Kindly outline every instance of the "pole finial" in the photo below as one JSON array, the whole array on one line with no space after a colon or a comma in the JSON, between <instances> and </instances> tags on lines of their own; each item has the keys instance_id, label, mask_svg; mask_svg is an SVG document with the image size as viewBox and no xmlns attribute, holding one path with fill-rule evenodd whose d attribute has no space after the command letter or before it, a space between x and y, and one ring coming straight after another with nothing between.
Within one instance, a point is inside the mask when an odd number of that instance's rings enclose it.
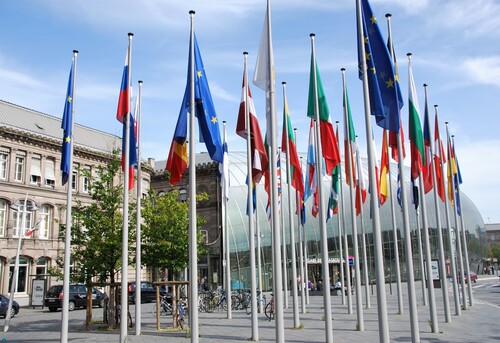
<instances>
[{"instance_id":1,"label":"pole finial","mask_svg":"<svg viewBox=\"0 0 500 343\"><path fill-rule=\"evenodd\" d=\"M194 15L195 13L195 11L194 10L190 10L189 13L190 15Z\"/></svg>"},{"instance_id":2,"label":"pole finial","mask_svg":"<svg viewBox=\"0 0 500 343\"><path fill-rule=\"evenodd\" d=\"M74 54L78 54L80 52L77 50L73 50L73 52Z\"/></svg>"},{"instance_id":3,"label":"pole finial","mask_svg":"<svg viewBox=\"0 0 500 343\"><path fill-rule=\"evenodd\" d=\"M141 80L139 80L138 83L141 84L144 82Z\"/></svg>"},{"instance_id":4,"label":"pole finial","mask_svg":"<svg viewBox=\"0 0 500 343\"><path fill-rule=\"evenodd\" d=\"M436 103L434 106L437 110L438 106Z\"/></svg>"},{"instance_id":5,"label":"pole finial","mask_svg":"<svg viewBox=\"0 0 500 343\"><path fill-rule=\"evenodd\" d=\"M226 122L227 121L223 120L223 124L226 124Z\"/></svg>"},{"instance_id":6,"label":"pole finial","mask_svg":"<svg viewBox=\"0 0 500 343\"><path fill-rule=\"evenodd\" d=\"M128 33L129 38L133 37L135 35L131 32Z\"/></svg>"},{"instance_id":7,"label":"pole finial","mask_svg":"<svg viewBox=\"0 0 500 343\"><path fill-rule=\"evenodd\" d=\"M282 81L282 85L286 85L286 81Z\"/></svg>"},{"instance_id":8,"label":"pole finial","mask_svg":"<svg viewBox=\"0 0 500 343\"><path fill-rule=\"evenodd\" d=\"M315 33L310 33L310 37L313 38L315 37Z\"/></svg>"},{"instance_id":9,"label":"pole finial","mask_svg":"<svg viewBox=\"0 0 500 343\"><path fill-rule=\"evenodd\" d=\"M342 71L340 72L345 72L346 69L342 67L340 70Z\"/></svg>"},{"instance_id":10,"label":"pole finial","mask_svg":"<svg viewBox=\"0 0 500 343\"><path fill-rule=\"evenodd\" d=\"M412 53L410 52L406 54L408 55L406 56L411 57L412 55Z\"/></svg>"},{"instance_id":11,"label":"pole finial","mask_svg":"<svg viewBox=\"0 0 500 343\"><path fill-rule=\"evenodd\" d=\"M391 13L387 13L385 16L387 18L389 18L393 15Z\"/></svg>"},{"instance_id":12,"label":"pole finial","mask_svg":"<svg viewBox=\"0 0 500 343\"><path fill-rule=\"evenodd\" d=\"M244 50L243 55L248 55L248 53L249 52L245 51Z\"/></svg>"},{"instance_id":13,"label":"pole finial","mask_svg":"<svg viewBox=\"0 0 500 343\"><path fill-rule=\"evenodd\" d=\"M446 120L445 125L448 125L450 123L447 121Z\"/></svg>"},{"instance_id":14,"label":"pole finial","mask_svg":"<svg viewBox=\"0 0 500 343\"><path fill-rule=\"evenodd\" d=\"M427 87L428 86L425 82L423 85L423 87Z\"/></svg>"}]
</instances>

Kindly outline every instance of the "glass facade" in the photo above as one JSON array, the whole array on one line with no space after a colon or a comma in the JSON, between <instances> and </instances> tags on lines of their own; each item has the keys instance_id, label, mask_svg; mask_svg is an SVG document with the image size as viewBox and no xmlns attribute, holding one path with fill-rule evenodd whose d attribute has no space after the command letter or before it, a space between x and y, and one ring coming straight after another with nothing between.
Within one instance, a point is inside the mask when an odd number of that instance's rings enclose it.
<instances>
[{"instance_id":1,"label":"glass facade","mask_svg":"<svg viewBox=\"0 0 500 343\"><path fill-rule=\"evenodd\" d=\"M246 153L230 153L230 196L227 207L231 260L231 279L242 287L248 287L249 267L249 222L247 214ZM475 261L479 265L480 257L485 256L486 246L486 239L483 219L472 201L462 192L460 196L470 262L472 271L476 271ZM257 200L256 205L256 239L259 232L261 240L261 257L263 288L270 289L272 284L271 230L266 211L268 198L263 183L256 186ZM307 250L309 275L314 279L320 277L321 267L320 236L318 220L311 215L312 196L306 201L307 217L302 234L302 227L299 232L305 239ZM380 209L380 226L382 231L384 266L388 283L395 279L393 271L394 259L394 245L392 217L389 199ZM295 189L293 189L292 212L288 207L288 190L285 167L285 155L281 154L282 176L281 185L282 192L281 215L287 246L287 269L290 268L290 229L288 217L292 214L295 239L298 247L300 241L297 215L295 210L296 198ZM370 217L370 203L368 195L363 208L363 227L361 227L360 216L356 216L359 245L361 242L361 236L364 231L367 244L367 256L370 279L374 279L374 253L372 223ZM396 228L402 280L406 280L406 259L404 245L405 240L401 210L396 199L397 181L397 164L391 164L392 187L394 192L394 206L396 214ZM327 223L327 233L331 275L335 275L340 266L338 217L334 215ZM420 278L421 272L419 260L417 223L417 215L412 200L408 169L405 177L409 196L407 200L411 210L409 215L412 240L414 266L416 278ZM434 196L432 191L425 196L432 258L438 258L438 232ZM343 174L343 203L346 210L343 216L343 227L348 235L349 255L354 255L352 251L352 230L350 210L349 189L345 182L345 174ZM444 204L440 202L440 214L446 260L450 258L448 242L450 238ZM454 241L456 223L453 207L449 206L451 235ZM326 200L328 200L331 182L327 177L323 177L322 184ZM418 219L421 228L421 212L419 208ZM365 176L367 172L367 161L364 159L365 172ZM303 164L307 160L303 155ZM458 227L461 228L460 217ZM297 264L299 252L297 248Z\"/></svg>"}]
</instances>

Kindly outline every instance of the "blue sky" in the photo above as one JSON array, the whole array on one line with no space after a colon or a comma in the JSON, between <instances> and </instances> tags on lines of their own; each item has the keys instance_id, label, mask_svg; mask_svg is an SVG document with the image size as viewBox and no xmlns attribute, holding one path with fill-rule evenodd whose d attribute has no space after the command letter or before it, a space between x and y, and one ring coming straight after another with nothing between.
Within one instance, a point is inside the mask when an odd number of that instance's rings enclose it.
<instances>
[{"instance_id":1,"label":"blue sky","mask_svg":"<svg viewBox=\"0 0 500 343\"><path fill-rule=\"evenodd\" d=\"M246 142L234 133L240 99L243 68L243 51L249 51L249 75L253 74L265 13L266 0L194 0L180 1L168 0L34 1L2 1L0 16L0 99L57 116L62 114L73 48L79 50L75 107L77 123L121 136L121 127L115 118L117 102L129 32L133 32L132 78L135 86L138 80L143 80L142 156L161 160L166 159L185 88L190 21L188 11L195 10L195 29L219 121L227 120L229 150L244 151ZM456 147L464 182L461 189L477 204L485 222L500 222L500 159L499 116L494 113L500 108L500 3L495 0L372 0L371 5L385 37L386 33L385 13L392 12L392 26L403 97L408 102L407 52L413 53L413 70L422 112L424 107L423 83L428 83L429 105L438 104L442 136L445 121L450 121L450 132L455 135ZM307 150L308 120L306 116L310 58L310 33L316 33L316 55L333 122L342 119L342 88L340 68L345 68L353 116L362 151L366 151L361 82L357 77L355 1L304 0L272 0L273 35L277 88L277 106L281 131L282 96L280 82L287 81L287 94L293 126L298 128L298 151ZM262 130L265 131L264 93L253 85L252 90ZM408 125L408 109L406 105L403 109L403 124L406 132ZM375 127L375 136L380 150L381 131ZM197 143L197 150L204 151L204 147Z\"/></svg>"}]
</instances>

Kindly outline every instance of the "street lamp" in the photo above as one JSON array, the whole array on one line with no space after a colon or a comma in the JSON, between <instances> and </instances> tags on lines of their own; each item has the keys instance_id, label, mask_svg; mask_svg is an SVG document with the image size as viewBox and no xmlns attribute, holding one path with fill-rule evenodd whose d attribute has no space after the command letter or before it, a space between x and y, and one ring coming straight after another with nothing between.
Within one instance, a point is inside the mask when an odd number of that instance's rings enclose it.
<instances>
[{"instance_id":1,"label":"street lamp","mask_svg":"<svg viewBox=\"0 0 500 343\"><path fill-rule=\"evenodd\" d=\"M27 202L28 194L27 192L24 200L24 204L22 207L22 222L21 227L19 231L19 235L18 244L15 262L13 277L11 285L8 307L7 311L5 315L5 321L4 332L7 332L9 330L9 326L11 315L12 305L14 297L15 290L17 289L17 285L19 269L19 258L22 241L22 237L24 236L23 228L24 229L26 225L26 212L28 211L27 207L28 203ZM21 205L19 201L16 201L10 208L19 212ZM30 202L29 205L29 211L34 211L39 210L34 204ZM38 223L34 226L38 225Z\"/></svg>"}]
</instances>

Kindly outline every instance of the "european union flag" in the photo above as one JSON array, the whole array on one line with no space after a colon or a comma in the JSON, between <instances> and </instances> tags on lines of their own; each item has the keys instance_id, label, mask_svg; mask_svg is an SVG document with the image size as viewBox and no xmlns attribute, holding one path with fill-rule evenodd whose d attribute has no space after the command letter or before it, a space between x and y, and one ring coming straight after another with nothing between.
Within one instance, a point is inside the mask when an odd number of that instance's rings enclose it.
<instances>
[{"instance_id":1,"label":"european union flag","mask_svg":"<svg viewBox=\"0 0 500 343\"><path fill-rule=\"evenodd\" d=\"M200 142L204 142L212 160L222 164L223 158L223 152L218 121L207 80L206 75L201 56L196 38L194 34L194 44L195 96L195 114L198 119L200 134Z\"/></svg>"},{"instance_id":2,"label":"european union flag","mask_svg":"<svg viewBox=\"0 0 500 343\"><path fill-rule=\"evenodd\" d=\"M358 31L358 42L361 36L364 36L365 56L361 56L361 49L358 49L359 71L359 77L362 78L362 63L367 63L367 76L368 80L371 110L371 114L375 116L377 125L398 134L400 125L400 110L403 104L398 82L391 59L389 52L385 44L368 0L361 0L363 35Z\"/></svg>"},{"instance_id":3,"label":"european union flag","mask_svg":"<svg viewBox=\"0 0 500 343\"><path fill-rule=\"evenodd\" d=\"M73 86L73 62L70 71L66 97L61 127L63 129L62 152L61 160L60 169L62 173L62 185L66 184L71 174L71 164L70 166L71 154L72 126L73 124L72 116Z\"/></svg>"}]
</instances>

